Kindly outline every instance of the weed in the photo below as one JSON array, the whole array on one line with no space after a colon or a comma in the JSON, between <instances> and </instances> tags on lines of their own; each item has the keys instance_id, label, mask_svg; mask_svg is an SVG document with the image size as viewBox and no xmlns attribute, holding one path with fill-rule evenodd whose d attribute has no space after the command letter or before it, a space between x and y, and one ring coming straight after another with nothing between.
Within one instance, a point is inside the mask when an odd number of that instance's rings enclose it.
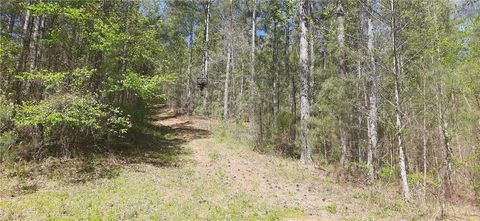
<instances>
[{"instance_id":1,"label":"weed","mask_svg":"<svg viewBox=\"0 0 480 221\"><path fill-rule=\"evenodd\" d=\"M221 156L222 155L218 152L210 152L208 155L208 156L212 162L214 162L218 160Z\"/></svg>"},{"instance_id":2,"label":"weed","mask_svg":"<svg viewBox=\"0 0 480 221\"><path fill-rule=\"evenodd\" d=\"M337 212L337 205L334 203L331 204L326 207L326 209L327 211L333 214L336 214Z\"/></svg>"}]
</instances>

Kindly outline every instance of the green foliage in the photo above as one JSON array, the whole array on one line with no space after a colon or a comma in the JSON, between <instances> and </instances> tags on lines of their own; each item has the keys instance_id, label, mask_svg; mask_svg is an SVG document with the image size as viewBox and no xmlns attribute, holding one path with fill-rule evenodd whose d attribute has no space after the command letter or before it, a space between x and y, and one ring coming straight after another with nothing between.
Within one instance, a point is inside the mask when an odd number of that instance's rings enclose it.
<instances>
[{"instance_id":1,"label":"green foliage","mask_svg":"<svg viewBox=\"0 0 480 221\"><path fill-rule=\"evenodd\" d=\"M162 98L164 97L160 94L162 87L160 87L164 84L172 83L175 79L173 75L165 76L156 75L152 77L144 76L129 70L120 77L122 77L120 81L114 82L110 77L109 88L108 92L129 91L133 91L138 97L144 100L148 100L154 98Z\"/></svg>"},{"instance_id":2,"label":"green foliage","mask_svg":"<svg viewBox=\"0 0 480 221\"><path fill-rule=\"evenodd\" d=\"M8 104L6 99L2 96L0 94L0 130L2 130L6 125L7 121L10 121L12 116L13 110L14 109L12 104Z\"/></svg>"},{"instance_id":3,"label":"green foliage","mask_svg":"<svg viewBox=\"0 0 480 221\"><path fill-rule=\"evenodd\" d=\"M72 94L64 94L50 97L35 104L27 104L19 107L17 116L15 118L16 125L24 128L41 126L44 131L39 132L48 139L55 144L60 144L58 138L67 137L75 138L75 136L87 136L89 132L99 138L103 135L108 135L123 136L131 126L128 116L123 115L121 111L117 108L102 104L92 97L88 96L83 96Z\"/></svg>"},{"instance_id":4,"label":"green foliage","mask_svg":"<svg viewBox=\"0 0 480 221\"><path fill-rule=\"evenodd\" d=\"M333 204L328 205L326 208L327 211L333 214L336 214L337 212L337 207L336 203L331 203Z\"/></svg>"},{"instance_id":5,"label":"green foliage","mask_svg":"<svg viewBox=\"0 0 480 221\"><path fill-rule=\"evenodd\" d=\"M33 80L41 80L44 87L48 90L59 88L60 86L64 86L63 83L64 83L65 73L51 73L46 70L42 70L42 71L31 72L27 72L20 74L16 76L18 79L26 81Z\"/></svg>"},{"instance_id":6,"label":"green foliage","mask_svg":"<svg viewBox=\"0 0 480 221\"><path fill-rule=\"evenodd\" d=\"M381 168L380 168L378 172L378 176L381 181L385 182L389 182L395 179L396 174L395 167L391 166L385 166Z\"/></svg>"},{"instance_id":7,"label":"green foliage","mask_svg":"<svg viewBox=\"0 0 480 221\"><path fill-rule=\"evenodd\" d=\"M12 117L13 111L13 105L7 103L6 99L2 96L0 96L0 162L8 160L12 154L11 148L16 142L16 133L8 128L8 124L10 123Z\"/></svg>"},{"instance_id":8,"label":"green foliage","mask_svg":"<svg viewBox=\"0 0 480 221\"><path fill-rule=\"evenodd\" d=\"M414 187L420 185L423 181L423 174L419 173L411 173L413 174L408 174L408 183L410 187Z\"/></svg>"}]
</instances>

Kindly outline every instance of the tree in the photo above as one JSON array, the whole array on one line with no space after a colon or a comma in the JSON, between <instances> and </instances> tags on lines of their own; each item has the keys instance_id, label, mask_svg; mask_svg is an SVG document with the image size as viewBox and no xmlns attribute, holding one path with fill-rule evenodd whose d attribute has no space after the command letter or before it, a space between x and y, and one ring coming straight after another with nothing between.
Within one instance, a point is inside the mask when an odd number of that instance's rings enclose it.
<instances>
[{"instance_id":1,"label":"tree","mask_svg":"<svg viewBox=\"0 0 480 221\"><path fill-rule=\"evenodd\" d=\"M377 102L377 84L378 78L376 70L376 64L374 50L374 34L373 11L373 5L372 0L367 0L367 35L368 39L367 44L367 49L369 69L367 82L368 84L367 88L368 90L368 115L367 119L368 139L367 162L369 182L371 183L375 180L374 168L374 164L375 154L377 150L377 143L378 139L377 134L378 115Z\"/></svg>"},{"instance_id":2,"label":"tree","mask_svg":"<svg viewBox=\"0 0 480 221\"><path fill-rule=\"evenodd\" d=\"M250 1L251 7L251 19L250 42L250 66L249 87L250 94L249 95L249 112L248 116L249 124L250 129L256 133L258 132L256 127L255 116L258 110L256 106L257 104L257 86L255 80L256 76L255 69L255 50L256 28L256 0Z\"/></svg>"},{"instance_id":3,"label":"tree","mask_svg":"<svg viewBox=\"0 0 480 221\"><path fill-rule=\"evenodd\" d=\"M202 76L203 78L208 80L208 71L209 55L208 50L209 52L209 31L210 11L210 7L211 5L210 0L205 0L203 4L204 12L204 41L203 54L204 52L203 59L203 69ZM209 94L208 91L208 87L207 89L206 87L203 99L203 110L204 114L208 114L207 107L208 98Z\"/></svg>"},{"instance_id":4,"label":"tree","mask_svg":"<svg viewBox=\"0 0 480 221\"><path fill-rule=\"evenodd\" d=\"M308 1L299 0L299 25L300 29L299 38L299 45L300 53L299 51L300 79L301 84L300 97L300 125L301 129L300 133L301 151L301 161L307 164L311 163L312 159L311 153L312 153L311 147L309 143L309 121L310 115L309 92L310 85L309 78L310 73L309 69L308 50L308 39L307 41L308 31L307 24L308 20L307 15L308 5Z\"/></svg>"},{"instance_id":5,"label":"tree","mask_svg":"<svg viewBox=\"0 0 480 221\"><path fill-rule=\"evenodd\" d=\"M228 118L228 112L229 92L229 84L230 72L230 68L232 49L232 45L231 40L232 42L232 37L231 28L233 24L232 19L233 21L233 12L232 8L233 6L233 2L234 1L230 0L229 7L229 13L230 13L228 26L227 31L227 38L228 44L227 42L226 66L225 77L224 96L223 117L226 122Z\"/></svg>"},{"instance_id":6,"label":"tree","mask_svg":"<svg viewBox=\"0 0 480 221\"><path fill-rule=\"evenodd\" d=\"M399 56L397 52L398 45L397 44L397 33L398 29L396 21L396 4L395 0L391 0L390 3L392 16L391 23L391 28L393 59L393 71L395 78L395 89L394 87L395 95L395 115L397 132L396 133L396 139L398 143L399 155L399 164L403 194L406 200L410 200L410 192L408 184L406 168L405 155L405 150L403 145L402 134L403 130L402 117L402 111L400 93L400 89L401 81L400 83L401 75L401 70L400 65Z\"/></svg>"}]
</instances>

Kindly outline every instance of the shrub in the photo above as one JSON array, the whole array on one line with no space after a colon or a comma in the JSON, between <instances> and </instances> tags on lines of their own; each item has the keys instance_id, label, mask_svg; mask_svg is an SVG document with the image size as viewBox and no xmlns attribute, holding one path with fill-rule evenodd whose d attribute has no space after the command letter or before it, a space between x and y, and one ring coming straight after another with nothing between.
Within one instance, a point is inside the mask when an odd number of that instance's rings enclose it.
<instances>
[{"instance_id":1,"label":"shrub","mask_svg":"<svg viewBox=\"0 0 480 221\"><path fill-rule=\"evenodd\" d=\"M11 119L13 111L13 105L7 103L6 99L2 96L0 96L0 162L1 162L5 161L11 157L11 147L15 144L16 140L16 134L7 126L11 123Z\"/></svg>"},{"instance_id":2,"label":"shrub","mask_svg":"<svg viewBox=\"0 0 480 221\"><path fill-rule=\"evenodd\" d=\"M33 128L34 132L43 139L42 142L47 142L44 144L60 145L65 149L85 138L92 137L96 140L100 138L115 136L120 137L124 135L131 126L128 116L124 116L119 109L101 103L91 96L86 95L64 94L51 96L37 103L20 106L15 121L17 126L24 129Z\"/></svg>"},{"instance_id":3,"label":"shrub","mask_svg":"<svg viewBox=\"0 0 480 221\"><path fill-rule=\"evenodd\" d=\"M388 182L392 181L395 177L395 168L392 166L386 166L384 167L383 167L379 170L378 175L379 179L384 182Z\"/></svg>"}]
</instances>

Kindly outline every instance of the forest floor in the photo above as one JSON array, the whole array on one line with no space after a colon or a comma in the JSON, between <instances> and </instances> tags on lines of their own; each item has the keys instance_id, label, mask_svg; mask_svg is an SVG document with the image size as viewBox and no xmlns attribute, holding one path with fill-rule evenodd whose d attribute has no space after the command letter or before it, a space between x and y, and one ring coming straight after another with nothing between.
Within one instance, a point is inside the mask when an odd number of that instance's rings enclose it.
<instances>
[{"instance_id":1,"label":"forest floor","mask_svg":"<svg viewBox=\"0 0 480 221\"><path fill-rule=\"evenodd\" d=\"M162 109L135 143L126 143L122 149L104 154L94 154L84 159L49 158L39 163L22 163L0 167L0 220L41 220L52 219L73 220L269 220L407 220L432 220L439 216L438 205L434 202L426 206L405 203L397 191L397 187L390 184L379 185L371 188L340 181L322 169L301 166L297 160L254 152L240 136L229 136L216 121L203 118L175 114L172 110ZM462 205L447 207L450 220L480 220L478 207Z\"/></svg>"}]
</instances>

